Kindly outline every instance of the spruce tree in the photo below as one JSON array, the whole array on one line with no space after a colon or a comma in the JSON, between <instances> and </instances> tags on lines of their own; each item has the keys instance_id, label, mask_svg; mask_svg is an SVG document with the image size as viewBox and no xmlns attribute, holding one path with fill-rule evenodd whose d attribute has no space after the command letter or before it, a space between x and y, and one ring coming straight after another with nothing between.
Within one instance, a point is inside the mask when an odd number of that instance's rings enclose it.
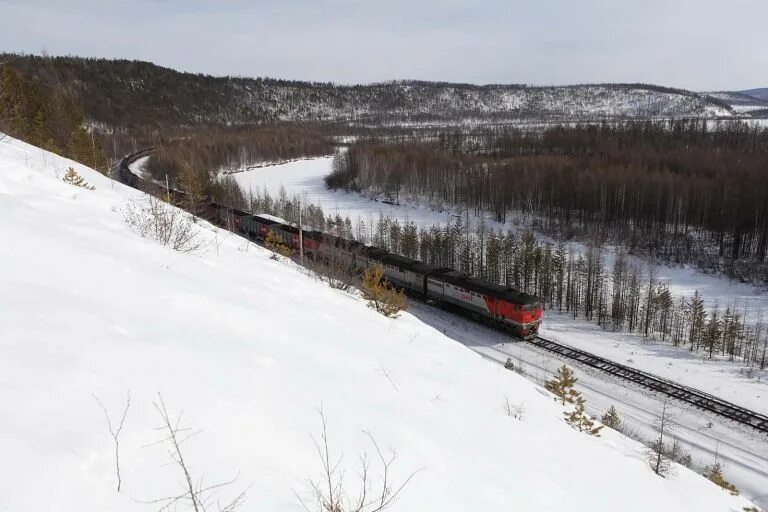
<instances>
[{"instance_id":1,"label":"spruce tree","mask_svg":"<svg viewBox=\"0 0 768 512\"><path fill-rule=\"evenodd\" d=\"M601 421L602 424L614 430L621 430L622 422L614 406L612 404L607 412L602 416Z\"/></svg>"},{"instance_id":2,"label":"spruce tree","mask_svg":"<svg viewBox=\"0 0 768 512\"><path fill-rule=\"evenodd\" d=\"M706 319L706 313L704 310L704 302L697 289L689 304L690 319L689 342L691 351L698 350L701 343L702 336Z\"/></svg>"}]
</instances>

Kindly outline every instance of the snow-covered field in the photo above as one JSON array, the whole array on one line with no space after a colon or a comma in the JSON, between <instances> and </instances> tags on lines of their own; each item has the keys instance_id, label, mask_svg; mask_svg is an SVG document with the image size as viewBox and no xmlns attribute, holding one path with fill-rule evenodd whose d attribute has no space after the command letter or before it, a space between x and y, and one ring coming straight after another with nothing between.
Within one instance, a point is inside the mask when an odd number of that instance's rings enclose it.
<instances>
[{"instance_id":1,"label":"snow-covered field","mask_svg":"<svg viewBox=\"0 0 768 512\"><path fill-rule=\"evenodd\" d=\"M626 364L637 367L703 390L761 412L768 413L768 372L754 370L748 376L741 364L719 360L709 361L683 350L677 350L664 343L650 343L638 337L606 332L596 326L547 311L543 328L542 335L582 348ZM445 224L453 220L449 211L438 212L425 206L409 205L397 206L371 200L359 194L327 190L322 178L330 172L331 156L257 169L232 175L245 191L267 189L275 197L282 186L290 196L301 193L304 201L322 206L326 214L349 216L354 226L360 218L368 226L372 226L380 216L396 218L401 222L412 221L420 225ZM719 304L721 308L729 304L738 304L740 310L746 309L751 315L748 319L754 320L759 311L765 311L764 318L768 318L768 294L764 289L732 281L724 277L703 274L691 267L660 266L657 270L657 279L666 280L673 295L691 297L697 289L709 305ZM486 218L487 224L496 228L518 228L514 225L502 226ZM579 245L573 244L578 251Z\"/></svg>"},{"instance_id":2,"label":"snow-covered field","mask_svg":"<svg viewBox=\"0 0 768 512\"><path fill-rule=\"evenodd\" d=\"M303 510L295 494L310 499L306 479L323 477L312 439L320 434L319 406L327 416L332 457L341 456L347 491L354 496L360 454L367 450L375 487L380 476L368 430L383 450L396 449L398 457L389 476L395 486L417 471L391 510L646 510L737 511L750 504L681 467L667 480L650 472L638 444L610 431L596 439L577 432L563 422L561 409L542 388L478 356L410 313L394 321L375 314L357 297L333 290L310 278L290 262L271 260L265 251L204 223L195 226L206 248L196 254L180 254L136 234L124 223L123 212L131 201L143 201L143 194L112 182L93 171L9 138L0 142L0 235L7 249L0 252L0 454L0 511L158 510L164 504L153 500L184 493L180 469L169 461L159 416L152 405L160 392L172 416L184 411L181 425L195 434L182 445L194 485L235 480L219 489L210 510L247 488L246 502L239 510ZM98 398L117 424L129 391L131 400L119 445L122 490L116 493L115 451ZM97 189L90 191L61 182L70 165ZM522 421L507 416L502 408L505 399L526 405Z\"/></svg>"}]
</instances>

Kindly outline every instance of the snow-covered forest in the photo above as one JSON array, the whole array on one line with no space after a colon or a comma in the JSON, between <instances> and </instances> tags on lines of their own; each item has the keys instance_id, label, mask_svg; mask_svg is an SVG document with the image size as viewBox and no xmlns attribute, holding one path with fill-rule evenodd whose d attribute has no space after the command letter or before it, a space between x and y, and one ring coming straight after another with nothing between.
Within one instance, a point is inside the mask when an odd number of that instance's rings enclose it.
<instances>
[{"instance_id":1,"label":"snow-covered forest","mask_svg":"<svg viewBox=\"0 0 768 512\"><path fill-rule=\"evenodd\" d=\"M220 77L178 72L146 62L72 57L45 58L27 55L4 58L34 82L46 82L56 75L56 81L77 95L83 108L94 122L113 127L135 129L140 126L172 126L204 123L219 124L244 124L268 121L328 121L351 120L364 124L375 122L391 124L435 120L455 120L469 117L485 119L527 119L573 121L599 120L609 118L732 117L733 111L729 104L705 94L646 84L602 84L549 87L518 85L477 85L434 82L403 81L364 85L343 85L262 78Z\"/></svg>"},{"instance_id":2,"label":"snow-covered forest","mask_svg":"<svg viewBox=\"0 0 768 512\"><path fill-rule=\"evenodd\" d=\"M0 433L0 450L12 464L0 464L0 510L249 510L254 507L325 512L438 509L525 510L758 510L735 490L764 506L764 441L748 428L581 367L577 377L554 356L427 304L409 300L372 270L337 281L310 258L297 266L288 247L267 238L266 249L203 220L211 202L276 217L526 292L540 298L545 310L542 336L681 383L763 413L768 363L768 301L761 287L768 283L768 129L742 121L759 113L762 100L739 93L700 93L648 84L594 84L567 86L483 85L412 81L351 85L185 73L139 61L0 54L0 231L12 250L0 252L0 376L0 402L9 403ZM166 189L154 198L109 179L122 157L147 148L132 170ZM582 460L587 470L575 472L562 460Z\"/></svg>"},{"instance_id":3,"label":"snow-covered forest","mask_svg":"<svg viewBox=\"0 0 768 512\"><path fill-rule=\"evenodd\" d=\"M708 271L723 272L732 277L757 283L768 282L768 175L768 129L736 123L710 128L701 121L675 122L549 128L541 134L507 130L471 137L473 151L460 133L446 135L434 144L359 142L340 155L327 182L330 187L388 196L393 201L415 197L427 202L492 214L492 219L503 223L510 216L535 219L537 228L563 241L575 237L601 244L610 243L668 262L694 264Z\"/></svg>"},{"instance_id":4,"label":"snow-covered forest","mask_svg":"<svg viewBox=\"0 0 768 512\"><path fill-rule=\"evenodd\" d=\"M267 251L201 221L191 226L200 244L196 253L178 252L132 230L124 212L147 201L146 195L123 186L82 165L7 137L0 141L1 232L15 250L0 252L0 319L3 326L1 372L9 385L0 386L0 400L6 405L0 444L0 508L11 510L154 510L169 505L192 510L199 502L249 509L298 510L318 504L317 482L335 483L354 502L363 488L377 497L397 495L390 509L506 510L511 500L524 509L645 510L666 508L702 512L753 506L676 462L665 447L661 477L655 473L657 455L616 431L604 427L596 438L585 431L583 419L563 420L577 409L553 400L566 383L553 387L555 396L499 365L489 363L408 313L393 321L366 307L358 296L330 288L288 261L275 261ZM584 461L590 471L575 471L563 459ZM71 169L82 181L64 179Z\"/></svg>"},{"instance_id":5,"label":"snow-covered forest","mask_svg":"<svg viewBox=\"0 0 768 512\"><path fill-rule=\"evenodd\" d=\"M639 334L684 350L706 354L709 358L720 356L763 370L768 366L768 326L762 309L737 298L721 304L695 290L689 295L673 294L668 278L660 278L655 263L643 264L641 259L628 255L625 250L596 245L580 246L537 239L533 232L495 229L482 221L473 223L468 227L462 215L455 216L452 223L425 224L379 216L364 220L326 211L320 206L305 202L302 206L302 222L305 227L374 245L439 268L451 267L492 282L515 288L539 296L549 309L594 323L606 330ZM294 205L299 204L301 196L273 195L266 189L251 190L247 197L249 211L270 213L297 223L299 217Z\"/></svg>"}]
</instances>

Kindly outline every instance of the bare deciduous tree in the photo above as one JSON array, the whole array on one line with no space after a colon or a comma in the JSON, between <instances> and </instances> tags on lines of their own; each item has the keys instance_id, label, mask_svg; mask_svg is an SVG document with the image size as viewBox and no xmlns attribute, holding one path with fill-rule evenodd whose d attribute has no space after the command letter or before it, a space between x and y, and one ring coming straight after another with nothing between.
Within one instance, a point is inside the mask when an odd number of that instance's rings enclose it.
<instances>
[{"instance_id":1,"label":"bare deciduous tree","mask_svg":"<svg viewBox=\"0 0 768 512\"><path fill-rule=\"evenodd\" d=\"M356 496L351 495L344 481L344 474L341 465L343 457L335 458L331 455L328 436L327 419L322 409L320 409L322 432L320 439L314 441L318 457L322 463L323 471L320 479L310 479L308 484L312 494L313 502L309 503L296 493L297 498L305 512L380 512L390 508L405 487L420 470L413 472L399 486L394 486L391 481L391 471L396 459L396 454L393 450L388 457L384 455L371 432L364 431L374 448L380 467L380 483L377 487L372 480L367 452L360 457L359 487L356 491Z\"/></svg>"},{"instance_id":2,"label":"bare deciduous tree","mask_svg":"<svg viewBox=\"0 0 768 512\"><path fill-rule=\"evenodd\" d=\"M165 512L171 510L175 510L178 505L185 504L196 512L207 512L209 506L213 504L217 494L221 489L231 485L238 479L237 475L231 480L210 485L205 485L202 477L194 479L182 451L182 444L197 433L181 427L182 410L175 419L171 418L161 394L158 394L158 400L153 404L162 421L162 425L156 429L166 434L158 443L168 444L168 454L172 461L180 470L183 476L183 491L177 494L152 500L145 503L160 504L159 512ZM216 512L235 512L244 502L247 489L224 504L216 501Z\"/></svg>"},{"instance_id":3,"label":"bare deciduous tree","mask_svg":"<svg viewBox=\"0 0 768 512\"><path fill-rule=\"evenodd\" d=\"M354 251L350 254L349 249L335 246L330 237L321 242L321 250L310 258L305 258L305 266L311 270L320 280L326 283L332 288L344 291L348 291L353 287L354 283L360 279L361 274L356 267L354 260Z\"/></svg>"},{"instance_id":4,"label":"bare deciduous tree","mask_svg":"<svg viewBox=\"0 0 768 512\"><path fill-rule=\"evenodd\" d=\"M672 436L677 425L673 417L668 410L668 398L665 396L660 414L655 423L655 428L659 436L649 444L646 453L649 464L653 471L660 476L665 477L672 473L674 463L690 466L691 462L690 455L684 452L683 448L677 439L673 439L671 443L666 439Z\"/></svg>"},{"instance_id":5,"label":"bare deciduous tree","mask_svg":"<svg viewBox=\"0 0 768 512\"><path fill-rule=\"evenodd\" d=\"M117 425L113 425L112 421L106 408L96 395L92 396L102 410L104 414L110 434L113 439L115 454L115 466L117 482L117 492L120 493L122 482L120 468L119 437L123 429L131 401L130 394L129 390L126 395L125 407L119 422Z\"/></svg>"}]
</instances>

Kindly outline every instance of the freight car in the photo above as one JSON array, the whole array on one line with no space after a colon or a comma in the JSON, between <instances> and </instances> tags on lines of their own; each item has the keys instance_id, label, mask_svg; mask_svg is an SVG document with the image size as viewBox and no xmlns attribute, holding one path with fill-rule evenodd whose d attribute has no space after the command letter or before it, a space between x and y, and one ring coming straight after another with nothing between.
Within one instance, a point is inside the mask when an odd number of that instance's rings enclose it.
<instances>
[{"instance_id":1,"label":"freight car","mask_svg":"<svg viewBox=\"0 0 768 512\"><path fill-rule=\"evenodd\" d=\"M263 241L270 232L279 237L285 245L298 251L300 238L303 242L304 253L310 257L328 261L332 258L348 259L345 265L362 270L376 264L383 265L385 278L394 285L424 299L449 305L477 319L501 328L523 339L534 338L541 323L542 310L541 301L536 297L514 289L492 284L449 268L438 268L394 254L382 249L363 245L358 242L315 231L302 230L299 238L299 228L269 215L254 215L211 202L202 207L205 217L232 231L254 240ZM131 155L120 162L118 176L122 182L147 191L160 197L171 196L174 201L183 202L188 194L181 191L166 188L141 178L129 170L129 163L151 152L150 148Z\"/></svg>"},{"instance_id":2,"label":"freight car","mask_svg":"<svg viewBox=\"0 0 768 512\"><path fill-rule=\"evenodd\" d=\"M376 264L383 265L385 278L396 287L403 288L412 294L428 300L451 305L479 320L502 328L523 339L533 338L539 329L542 313L541 301L535 296L514 289L492 284L449 268L436 268L421 262L390 253L384 250L316 231L302 230L302 236L305 256L329 260L331 251L337 257L348 258L349 266L362 270ZM254 240L263 241L269 232L274 233L288 246L295 250L299 248L299 228L267 215L253 215L212 204L219 223Z\"/></svg>"}]
</instances>

